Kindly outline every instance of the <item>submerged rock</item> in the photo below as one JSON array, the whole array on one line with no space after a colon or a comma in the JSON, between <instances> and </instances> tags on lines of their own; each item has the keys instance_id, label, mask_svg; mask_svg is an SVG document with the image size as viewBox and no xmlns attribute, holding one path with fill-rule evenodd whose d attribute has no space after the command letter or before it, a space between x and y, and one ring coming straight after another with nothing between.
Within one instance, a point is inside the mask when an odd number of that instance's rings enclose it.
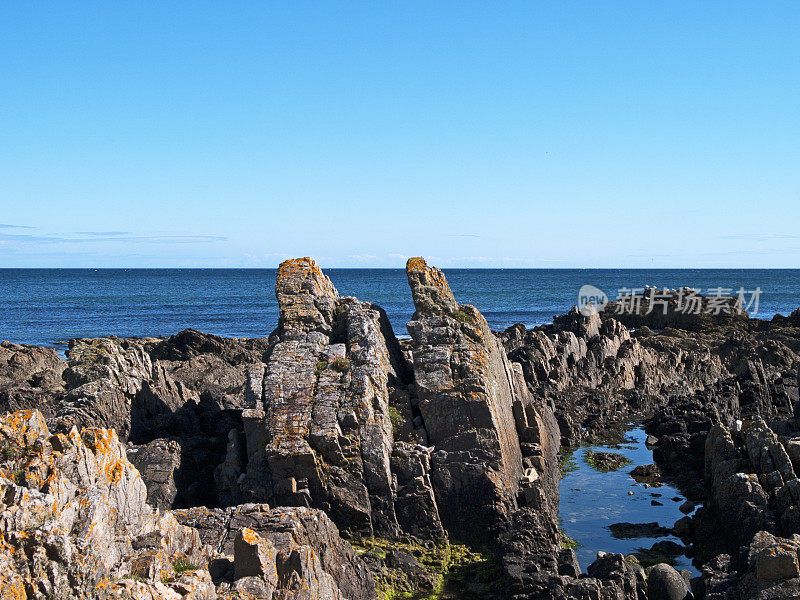
<instances>
[{"instance_id":1,"label":"submerged rock","mask_svg":"<svg viewBox=\"0 0 800 600\"><path fill-rule=\"evenodd\" d=\"M630 459L621 454L617 453L600 451L587 451L585 458L587 463L593 468L602 472L608 472L615 471L631 463Z\"/></svg>"},{"instance_id":2,"label":"submerged rock","mask_svg":"<svg viewBox=\"0 0 800 600\"><path fill-rule=\"evenodd\" d=\"M608 525L613 537L620 539L649 538L656 538L671 534L671 529L660 526L657 522L641 523L635 523L622 522Z\"/></svg>"},{"instance_id":3,"label":"submerged rock","mask_svg":"<svg viewBox=\"0 0 800 600\"><path fill-rule=\"evenodd\" d=\"M662 563L670 565L675 565L676 558L686 553L686 548L670 540L663 540L653 544L650 548L643 548L639 549L634 553L640 563L644 566L650 566Z\"/></svg>"},{"instance_id":4,"label":"submerged rock","mask_svg":"<svg viewBox=\"0 0 800 600\"><path fill-rule=\"evenodd\" d=\"M653 464L647 465L639 465L629 472L632 478L639 483L649 483L651 484L660 481L661 477L661 470L657 465Z\"/></svg>"}]
</instances>

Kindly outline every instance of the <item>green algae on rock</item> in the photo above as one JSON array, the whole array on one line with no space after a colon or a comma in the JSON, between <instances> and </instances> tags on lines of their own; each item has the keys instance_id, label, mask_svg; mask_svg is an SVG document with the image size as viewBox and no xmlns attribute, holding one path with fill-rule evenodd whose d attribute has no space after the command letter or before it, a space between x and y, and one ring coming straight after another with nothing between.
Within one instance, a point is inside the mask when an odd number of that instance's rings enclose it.
<instances>
[{"instance_id":1,"label":"green algae on rock","mask_svg":"<svg viewBox=\"0 0 800 600\"><path fill-rule=\"evenodd\" d=\"M602 472L608 472L615 471L625 466L632 464L632 461L623 455L617 453L600 451L587 451L584 458L587 464L596 470Z\"/></svg>"}]
</instances>

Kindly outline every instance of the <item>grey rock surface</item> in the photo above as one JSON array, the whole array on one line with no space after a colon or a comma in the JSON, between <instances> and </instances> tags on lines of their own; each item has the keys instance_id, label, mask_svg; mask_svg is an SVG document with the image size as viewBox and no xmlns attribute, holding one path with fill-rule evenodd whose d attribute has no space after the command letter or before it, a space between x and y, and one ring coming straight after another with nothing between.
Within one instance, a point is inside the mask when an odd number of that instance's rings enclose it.
<instances>
[{"instance_id":1,"label":"grey rock surface","mask_svg":"<svg viewBox=\"0 0 800 600\"><path fill-rule=\"evenodd\" d=\"M669 565L661 563L654 566L649 570L647 580L648 600L685 600L690 592L689 587L683 577L674 568Z\"/></svg>"},{"instance_id":2,"label":"grey rock surface","mask_svg":"<svg viewBox=\"0 0 800 600\"><path fill-rule=\"evenodd\" d=\"M454 536L466 539L487 528L497 528L517 507L519 481L523 473L522 454L514 416L514 403L529 404L528 391L522 378L512 367L499 342L490 330L483 316L474 307L457 303L442 273L419 257L408 260L406 270L416 310L408 329L413 341L414 370L421 416L430 444L436 447L432 455L434 487L443 523Z\"/></svg>"},{"instance_id":3,"label":"grey rock surface","mask_svg":"<svg viewBox=\"0 0 800 600\"><path fill-rule=\"evenodd\" d=\"M63 379L63 373L67 366L66 361L60 358L53 349L12 343L3 341L0 345L0 412L11 412L24 409L37 409L47 417L52 416L66 391L66 385Z\"/></svg>"}]
</instances>

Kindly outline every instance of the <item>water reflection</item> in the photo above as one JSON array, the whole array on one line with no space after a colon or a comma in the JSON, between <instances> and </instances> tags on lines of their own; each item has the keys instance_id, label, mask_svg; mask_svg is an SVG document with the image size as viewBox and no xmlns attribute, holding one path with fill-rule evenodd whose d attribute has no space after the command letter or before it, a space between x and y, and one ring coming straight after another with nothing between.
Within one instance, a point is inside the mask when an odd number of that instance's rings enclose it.
<instances>
[{"instance_id":1,"label":"water reflection","mask_svg":"<svg viewBox=\"0 0 800 600\"><path fill-rule=\"evenodd\" d=\"M693 575L699 574L685 555L673 555L682 551L680 539L666 533L683 514L679 509L686 499L676 488L664 483L659 487L648 487L643 483L637 483L628 473L636 466L654 463L652 452L644 445L647 435L641 427L635 427L626 433L627 441L624 445L601 445L580 447L564 457L565 473L560 483L560 516L563 532L581 545L575 548L581 567L585 571L589 564L595 560L598 551L628 554L651 548L654 544L658 544L656 549L674 556L672 563L677 569L689 569ZM593 452L614 452L624 455L632 463L615 471L602 472L589 465ZM621 526L610 527L619 523L650 524L642 528Z\"/></svg>"}]
</instances>

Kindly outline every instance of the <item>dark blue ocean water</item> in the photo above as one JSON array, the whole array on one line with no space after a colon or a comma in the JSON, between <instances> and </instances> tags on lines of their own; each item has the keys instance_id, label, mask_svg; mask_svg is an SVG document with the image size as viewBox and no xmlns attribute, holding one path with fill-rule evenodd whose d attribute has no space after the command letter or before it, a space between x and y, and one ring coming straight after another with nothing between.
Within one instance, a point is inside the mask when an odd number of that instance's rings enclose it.
<instances>
[{"instance_id":1,"label":"dark blue ocean water","mask_svg":"<svg viewBox=\"0 0 800 600\"><path fill-rule=\"evenodd\" d=\"M225 336L267 336L277 325L278 311L274 296L275 270L245 269L0 269L0 339L23 343L50 345L75 337L115 335L122 336L166 336L189 327ZM705 290L713 287L761 289L759 318L771 318L776 312L787 314L800 305L800 270L635 270L529 269L454 269L444 271L459 302L477 305L494 329L502 329L517 322L532 325L544 323L576 304L579 287L587 283L601 288L613 299L621 287L666 286L675 288L684 285ZM411 297L403 269L331 269L326 271L342 295L351 295L380 305L387 311L397 335L406 334L405 324L414 312Z\"/></svg>"}]
</instances>

